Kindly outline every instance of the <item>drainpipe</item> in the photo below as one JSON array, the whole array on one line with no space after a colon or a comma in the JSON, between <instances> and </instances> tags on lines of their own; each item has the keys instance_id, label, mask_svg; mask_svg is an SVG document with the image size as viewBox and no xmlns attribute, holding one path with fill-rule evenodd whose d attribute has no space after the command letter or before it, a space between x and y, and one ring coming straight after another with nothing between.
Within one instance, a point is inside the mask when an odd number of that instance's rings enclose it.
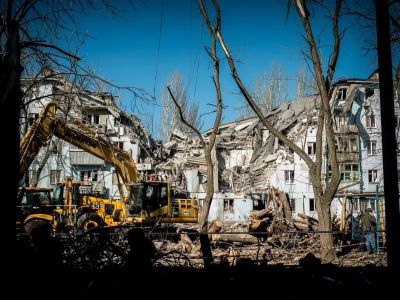
<instances>
[{"instance_id":1,"label":"drainpipe","mask_svg":"<svg viewBox=\"0 0 400 300\"><path fill-rule=\"evenodd\" d=\"M377 254L379 254L379 197L378 193L379 185L378 183L376 186L375 204L376 218L376 244Z\"/></svg>"}]
</instances>

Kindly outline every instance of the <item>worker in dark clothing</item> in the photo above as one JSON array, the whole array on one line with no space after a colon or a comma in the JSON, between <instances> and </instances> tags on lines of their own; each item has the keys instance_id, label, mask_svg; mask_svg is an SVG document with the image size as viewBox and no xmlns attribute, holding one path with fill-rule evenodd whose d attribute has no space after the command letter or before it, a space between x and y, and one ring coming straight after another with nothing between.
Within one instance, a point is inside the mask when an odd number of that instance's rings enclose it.
<instances>
[{"instance_id":1,"label":"worker in dark clothing","mask_svg":"<svg viewBox=\"0 0 400 300\"><path fill-rule=\"evenodd\" d=\"M376 252L375 232L376 224L376 220L370 208L366 208L364 215L363 213L360 220L360 224L364 234L366 246L366 250L371 254Z\"/></svg>"},{"instance_id":2,"label":"worker in dark clothing","mask_svg":"<svg viewBox=\"0 0 400 300\"><path fill-rule=\"evenodd\" d=\"M128 231L128 242L130 246L130 250L127 264L129 269L132 269L144 271L149 271L152 266L152 260L155 256L156 250L154 243L150 239L146 238L145 234L141 228L133 228Z\"/></svg>"}]
</instances>

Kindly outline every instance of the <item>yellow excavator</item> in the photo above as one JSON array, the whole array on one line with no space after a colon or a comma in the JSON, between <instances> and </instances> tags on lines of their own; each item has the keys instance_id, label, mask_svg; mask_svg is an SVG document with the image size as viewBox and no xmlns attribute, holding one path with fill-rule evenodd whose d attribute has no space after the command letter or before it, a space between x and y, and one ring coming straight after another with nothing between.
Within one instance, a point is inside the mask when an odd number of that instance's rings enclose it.
<instances>
[{"instance_id":1,"label":"yellow excavator","mask_svg":"<svg viewBox=\"0 0 400 300\"><path fill-rule=\"evenodd\" d=\"M49 103L43 109L39 116L27 131L20 144L21 157L20 162L20 177L22 178L42 147L48 142L49 138L53 135L103 160L115 167L117 175L120 200L104 199L92 196L85 196L79 195L79 183L74 182L69 178L58 186L62 192L58 192L59 197L55 204L50 201L50 205L63 204L63 209L56 207L51 210L20 214L20 219L16 221L26 229L31 229L38 223L48 222L53 228L57 228L64 224L76 226L83 231L101 226L117 226L126 224L145 225L151 225L157 223L196 223L198 219L198 202L194 199L188 199L181 193L174 193L169 182L149 181L143 181L139 180L135 163L132 158L127 152L112 144L79 121L67 122L65 114L57 113L59 107L54 103ZM17 198L17 207L23 207L23 196ZM28 188L21 188L25 192Z\"/></svg>"}]
</instances>

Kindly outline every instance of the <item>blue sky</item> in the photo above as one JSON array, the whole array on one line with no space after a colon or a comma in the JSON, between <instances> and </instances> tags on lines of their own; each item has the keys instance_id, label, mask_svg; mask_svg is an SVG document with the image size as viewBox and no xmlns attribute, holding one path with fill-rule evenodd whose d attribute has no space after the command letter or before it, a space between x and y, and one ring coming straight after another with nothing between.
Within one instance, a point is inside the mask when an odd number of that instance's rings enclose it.
<instances>
[{"instance_id":1,"label":"blue sky","mask_svg":"<svg viewBox=\"0 0 400 300\"><path fill-rule=\"evenodd\" d=\"M178 71L187 85L189 101L199 101L201 114L212 110L206 103L214 103L215 93L211 78L213 70L212 65L203 47L210 44L208 32L198 11L196 2L188 0L160 0L146 1L134 1L135 9L126 6L118 21L100 12L91 13L89 17L79 17L78 22L78 29L90 35L81 50L81 56L86 64L94 68L96 74L120 85L134 86L145 90L156 97L158 104L162 88L172 71ZM294 80L297 71L308 68L301 53L306 45L301 36L303 32L297 13L292 9L286 23L286 1L221 1L222 30L225 40L234 56L239 62L237 68L244 82L250 90L258 76L269 72L271 64L282 65L284 76ZM347 77L366 78L376 67L374 56L362 49L364 36L360 34L355 26L351 26L347 31L343 42L341 55L337 67L336 79ZM221 67L221 84L224 104L223 123L239 118L238 108L245 105L224 61ZM159 113L159 106L139 105L132 109L132 96L126 93L122 93L122 107L143 119L148 119L150 115L154 114L153 135L157 136ZM315 34L319 36L322 47L323 58L327 59L332 41L329 37L331 26L322 13L313 12L321 17L313 22ZM215 115L208 115L203 118L203 131L211 126ZM289 80L289 99L295 96L295 81ZM350 20L343 20L346 27L351 24ZM211 1L206 1L207 6L211 9Z\"/></svg>"}]
</instances>

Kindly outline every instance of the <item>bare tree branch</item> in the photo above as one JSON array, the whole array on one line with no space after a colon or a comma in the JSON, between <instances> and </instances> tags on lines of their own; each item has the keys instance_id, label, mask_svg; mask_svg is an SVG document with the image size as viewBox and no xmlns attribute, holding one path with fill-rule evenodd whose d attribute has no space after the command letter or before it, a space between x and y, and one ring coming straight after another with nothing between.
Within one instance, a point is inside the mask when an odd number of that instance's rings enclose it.
<instances>
[{"instance_id":1,"label":"bare tree branch","mask_svg":"<svg viewBox=\"0 0 400 300\"><path fill-rule=\"evenodd\" d=\"M205 147L206 149L206 144L202 135L198 129L187 121L184 116L182 109L172 92L170 88L170 86L167 86L168 91L174 103L178 110L181 121L192 130L196 133L204 149Z\"/></svg>"},{"instance_id":2,"label":"bare tree branch","mask_svg":"<svg viewBox=\"0 0 400 300\"><path fill-rule=\"evenodd\" d=\"M339 13L341 9L342 1L340 0L336 0L336 5L334 14L332 18L333 20L333 30L334 44L332 52L329 59L329 63L326 81L327 89L329 90L331 84L339 55L340 47L340 43L341 37L339 37L339 31L338 27L339 17Z\"/></svg>"}]
</instances>

